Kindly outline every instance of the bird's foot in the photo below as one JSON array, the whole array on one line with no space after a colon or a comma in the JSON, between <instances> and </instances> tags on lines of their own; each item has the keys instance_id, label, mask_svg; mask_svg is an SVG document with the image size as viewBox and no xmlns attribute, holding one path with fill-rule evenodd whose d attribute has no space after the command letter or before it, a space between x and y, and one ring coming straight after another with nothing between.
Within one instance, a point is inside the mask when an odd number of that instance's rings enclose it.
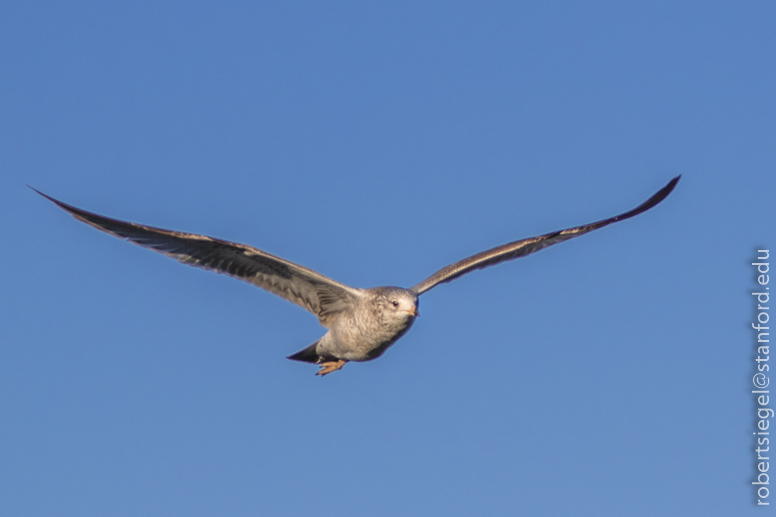
<instances>
[{"instance_id":1,"label":"bird's foot","mask_svg":"<svg viewBox=\"0 0 776 517\"><path fill-rule=\"evenodd\" d=\"M317 375L324 376L332 372L340 369L346 364L346 360L340 360L336 361L332 361L324 362L320 364L321 368L316 374Z\"/></svg>"}]
</instances>

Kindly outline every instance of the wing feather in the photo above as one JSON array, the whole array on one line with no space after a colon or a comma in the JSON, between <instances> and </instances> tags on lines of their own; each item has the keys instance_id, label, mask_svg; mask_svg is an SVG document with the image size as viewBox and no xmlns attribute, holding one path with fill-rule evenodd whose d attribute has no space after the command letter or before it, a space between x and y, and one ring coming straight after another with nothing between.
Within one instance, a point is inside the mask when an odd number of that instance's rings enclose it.
<instances>
[{"instance_id":1,"label":"wing feather","mask_svg":"<svg viewBox=\"0 0 776 517\"><path fill-rule=\"evenodd\" d=\"M448 282L470 272L528 255L548 247L619 221L633 217L655 206L668 196L674 188L682 175L674 178L662 189L645 202L634 209L620 215L589 224L512 242L484 251L447 266L411 288L415 293L420 294L442 283Z\"/></svg>"},{"instance_id":2,"label":"wing feather","mask_svg":"<svg viewBox=\"0 0 776 517\"><path fill-rule=\"evenodd\" d=\"M81 221L107 233L161 253L186 264L228 275L255 285L302 307L315 314L323 325L327 326L336 314L353 306L357 298L363 295L361 290L344 285L307 268L247 245L235 243L200 235L167 230L109 218L74 207L33 189Z\"/></svg>"}]
</instances>

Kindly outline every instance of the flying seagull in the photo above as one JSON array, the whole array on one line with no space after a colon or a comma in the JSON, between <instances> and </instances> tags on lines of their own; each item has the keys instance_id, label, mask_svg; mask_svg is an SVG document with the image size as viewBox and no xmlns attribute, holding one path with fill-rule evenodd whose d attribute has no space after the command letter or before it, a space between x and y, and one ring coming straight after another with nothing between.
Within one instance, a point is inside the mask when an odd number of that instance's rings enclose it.
<instances>
[{"instance_id":1,"label":"flying seagull","mask_svg":"<svg viewBox=\"0 0 776 517\"><path fill-rule=\"evenodd\" d=\"M479 253L447 266L409 289L396 287L354 288L333 280L314 271L253 247L200 235L167 230L109 218L74 207L33 189L81 221L107 233L166 255L183 263L228 275L253 284L302 307L313 313L328 332L313 344L287 358L317 364L321 367L315 374L323 376L340 369L349 361L368 361L378 357L407 332L418 316L419 296L437 285L450 281L472 271L531 254L542 249L642 213L660 203L675 187L681 176L677 176L644 203L625 213L596 222L508 243Z\"/></svg>"}]
</instances>

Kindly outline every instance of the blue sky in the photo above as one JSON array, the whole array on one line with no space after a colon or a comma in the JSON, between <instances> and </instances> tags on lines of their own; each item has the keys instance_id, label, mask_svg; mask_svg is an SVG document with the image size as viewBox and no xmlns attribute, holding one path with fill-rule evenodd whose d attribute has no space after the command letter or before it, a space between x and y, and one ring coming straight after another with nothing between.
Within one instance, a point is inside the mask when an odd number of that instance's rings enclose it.
<instances>
[{"instance_id":1,"label":"blue sky","mask_svg":"<svg viewBox=\"0 0 776 517\"><path fill-rule=\"evenodd\" d=\"M0 10L0 231L5 252L0 255L0 514L7 515L562 515L743 515L754 510L754 408L752 390L755 250L775 247L776 115L773 3L653 2L641 6L611 2L390 2L232 2L5 2ZM309 313L250 285L185 266L82 225L25 187L25 183L77 206L109 216L248 243L354 286L413 285L450 262L498 244L608 217L637 206L679 173L684 177L667 201L642 215L528 257L460 278L423 295L417 325L379 360L347 367L321 380L312 366L284 359L325 332Z\"/></svg>"}]
</instances>

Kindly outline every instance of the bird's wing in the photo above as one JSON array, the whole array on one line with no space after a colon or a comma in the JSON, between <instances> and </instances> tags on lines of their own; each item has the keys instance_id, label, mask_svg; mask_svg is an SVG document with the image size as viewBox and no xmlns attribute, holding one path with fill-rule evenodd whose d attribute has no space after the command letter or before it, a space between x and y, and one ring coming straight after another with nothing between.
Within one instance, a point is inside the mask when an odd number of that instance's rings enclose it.
<instances>
[{"instance_id":1,"label":"bird's wing","mask_svg":"<svg viewBox=\"0 0 776 517\"><path fill-rule=\"evenodd\" d=\"M482 252L447 266L410 289L419 295L441 283L448 282L474 270L483 268L528 255L547 247L587 233L613 223L633 217L653 207L662 201L674 188L682 175L674 178L662 189L645 202L634 209L620 215L593 223L550 233L505 244Z\"/></svg>"},{"instance_id":2,"label":"bird's wing","mask_svg":"<svg viewBox=\"0 0 776 517\"><path fill-rule=\"evenodd\" d=\"M172 231L104 217L69 205L33 189L40 194L71 214L77 219L107 233L164 254L183 263L224 274L246 281L307 309L318 317L322 325L327 326L333 317L352 306L361 295L362 291L337 282L314 271L247 245L225 241L201 235Z\"/></svg>"}]
</instances>

